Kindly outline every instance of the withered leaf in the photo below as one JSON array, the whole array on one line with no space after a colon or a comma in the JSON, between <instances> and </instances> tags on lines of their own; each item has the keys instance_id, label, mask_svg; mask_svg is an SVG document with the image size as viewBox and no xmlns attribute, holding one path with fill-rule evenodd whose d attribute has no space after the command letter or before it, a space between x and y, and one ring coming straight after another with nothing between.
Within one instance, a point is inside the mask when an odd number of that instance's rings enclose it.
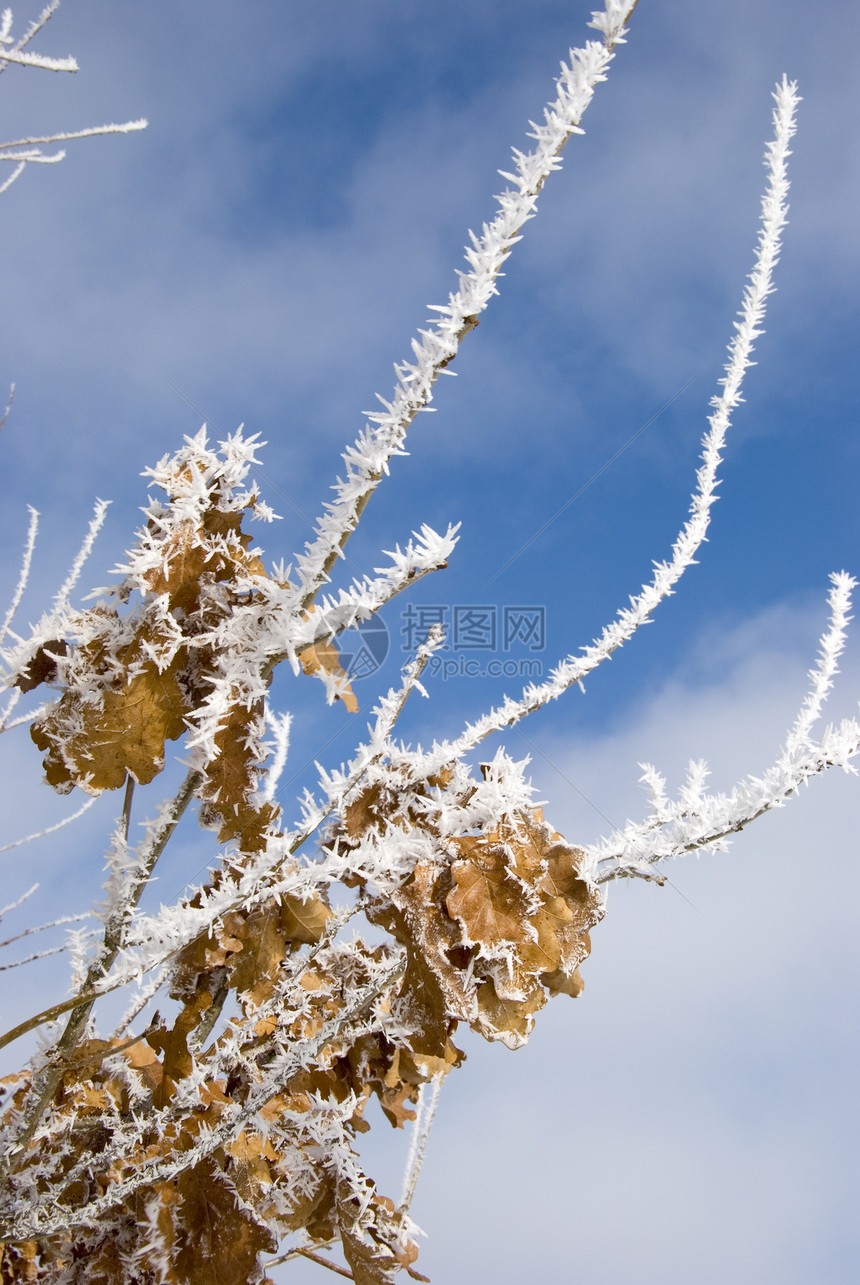
<instances>
[{"instance_id":1,"label":"withered leaf","mask_svg":"<svg viewBox=\"0 0 860 1285\"><path fill-rule=\"evenodd\" d=\"M277 816L277 808L271 803L257 804L256 795L260 772L258 752L255 748L255 733L263 716L263 699L244 705L241 691L233 691L229 711L220 724L214 738L216 752L205 768L203 797L211 802L220 819L218 837L221 844L237 840L244 852L259 851L264 845L266 832Z\"/></svg>"},{"instance_id":2,"label":"withered leaf","mask_svg":"<svg viewBox=\"0 0 860 1285\"><path fill-rule=\"evenodd\" d=\"M32 725L31 737L40 750L48 751L44 763L48 782L62 791L76 785L92 795L123 786L129 773L139 784L147 784L163 769L165 741L179 738L185 731L183 693L177 681L178 660L162 673L150 659L124 685L104 689L99 702L86 702L74 692L66 692L57 706ZM75 730L69 730L73 713Z\"/></svg>"},{"instance_id":3,"label":"withered leaf","mask_svg":"<svg viewBox=\"0 0 860 1285\"><path fill-rule=\"evenodd\" d=\"M170 1261L177 1285L253 1285L263 1275L259 1260L261 1252L273 1252L278 1241L269 1230L257 1220L247 1206L241 1208L215 1162L209 1159L179 1174L172 1185L178 1201L165 1202L173 1241Z\"/></svg>"},{"instance_id":4,"label":"withered leaf","mask_svg":"<svg viewBox=\"0 0 860 1285\"><path fill-rule=\"evenodd\" d=\"M503 1043L511 1049L519 1048L526 1043L534 1025L534 1014L547 1004L547 995L543 987L536 983L525 1000L515 1001L499 997L493 981L487 980L478 989L479 1014L474 1026L485 1038Z\"/></svg>"},{"instance_id":5,"label":"withered leaf","mask_svg":"<svg viewBox=\"0 0 860 1285\"><path fill-rule=\"evenodd\" d=\"M316 896L304 901L286 894L282 899L280 917L282 930L285 938L289 941L300 944L316 944L320 939L333 912L321 897Z\"/></svg>"},{"instance_id":6,"label":"withered leaf","mask_svg":"<svg viewBox=\"0 0 860 1285\"><path fill-rule=\"evenodd\" d=\"M564 994L577 998L584 991L585 983L577 968L569 975L560 969L550 973L542 975L541 980L543 984L549 991L551 995Z\"/></svg>"},{"instance_id":7,"label":"withered leaf","mask_svg":"<svg viewBox=\"0 0 860 1285\"><path fill-rule=\"evenodd\" d=\"M193 1060L187 1045L188 1036L200 1023L203 1013L210 1007L212 1000L208 992L202 991L197 993L178 1015L171 1030L161 1027L148 1031L145 1039L150 1047L163 1055L163 1076L153 1095L154 1105L159 1108L164 1106L172 1095L176 1083L186 1077L193 1069Z\"/></svg>"},{"instance_id":8,"label":"withered leaf","mask_svg":"<svg viewBox=\"0 0 860 1285\"><path fill-rule=\"evenodd\" d=\"M474 983L469 980L468 967L473 953L462 945L459 926L449 917L446 906L446 894L451 884L450 872L426 861L418 861L411 878L395 893L394 901L403 912L408 930L398 940L415 949L432 971L444 1000L444 1009L448 1016L461 1020L471 1021L475 1015ZM389 929L397 937L397 924ZM423 1046L421 1052L434 1051Z\"/></svg>"},{"instance_id":9,"label":"withered leaf","mask_svg":"<svg viewBox=\"0 0 860 1285\"><path fill-rule=\"evenodd\" d=\"M0 1242L0 1282L4 1285L27 1285L31 1282L37 1282L39 1278L39 1268L37 1263L38 1249L37 1242L32 1240L13 1245Z\"/></svg>"},{"instance_id":10,"label":"withered leaf","mask_svg":"<svg viewBox=\"0 0 860 1285\"><path fill-rule=\"evenodd\" d=\"M502 845L461 838L458 845L470 853L466 859L455 861L450 869L458 886L447 895L447 909L462 925L466 942L493 949L503 944L528 942L530 935L525 925L532 907L520 882L511 877L511 864Z\"/></svg>"},{"instance_id":11,"label":"withered leaf","mask_svg":"<svg viewBox=\"0 0 860 1285\"><path fill-rule=\"evenodd\" d=\"M15 679L15 685L24 693L28 693L41 684L53 682L57 675L57 656L65 656L68 652L67 642L56 638L42 645Z\"/></svg>"},{"instance_id":12,"label":"withered leaf","mask_svg":"<svg viewBox=\"0 0 860 1285\"><path fill-rule=\"evenodd\" d=\"M399 986L397 998L392 1001L392 1010L412 1032L411 1038L413 1050L436 1057L443 1056L450 1028L445 999L432 964L424 950L425 942L418 943L412 933L405 914L392 905L367 910L368 919L385 928L407 949L407 966Z\"/></svg>"},{"instance_id":13,"label":"withered leaf","mask_svg":"<svg viewBox=\"0 0 860 1285\"><path fill-rule=\"evenodd\" d=\"M280 908L276 901L270 901L247 915L247 931L241 951L231 958L231 985L257 1008L272 992L279 970L279 966L286 954L286 946L280 918Z\"/></svg>"},{"instance_id":14,"label":"withered leaf","mask_svg":"<svg viewBox=\"0 0 860 1285\"><path fill-rule=\"evenodd\" d=\"M347 676L340 663L339 653L332 640L324 640L313 644L298 654L303 671L306 675L329 674L341 680L338 685L337 698L341 699L350 713L357 713L359 708L357 700L348 681Z\"/></svg>"},{"instance_id":15,"label":"withered leaf","mask_svg":"<svg viewBox=\"0 0 860 1285\"><path fill-rule=\"evenodd\" d=\"M341 1180L337 1189L337 1215L344 1255L357 1285L391 1285L405 1257L397 1242L396 1227L392 1226L393 1206L376 1195L370 1180L365 1180L369 1191L361 1203L350 1185ZM359 1214L364 1214L363 1221L369 1223L367 1240L358 1220ZM376 1217L368 1221L367 1212L371 1210Z\"/></svg>"}]
</instances>

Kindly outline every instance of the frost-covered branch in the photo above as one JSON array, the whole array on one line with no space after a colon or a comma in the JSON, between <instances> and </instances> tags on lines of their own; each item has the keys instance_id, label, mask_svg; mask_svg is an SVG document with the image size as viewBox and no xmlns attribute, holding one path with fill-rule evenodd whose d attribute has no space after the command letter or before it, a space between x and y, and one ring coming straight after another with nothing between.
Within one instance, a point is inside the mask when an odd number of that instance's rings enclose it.
<instances>
[{"instance_id":1,"label":"frost-covered branch","mask_svg":"<svg viewBox=\"0 0 860 1285\"><path fill-rule=\"evenodd\" d=\"M19 607L28 583L38 529L39 513L34 507L28 506L30 517L27 538L18 581L9 607L0 628L0 646L10 631L11 624Z\"/></svg>"},{"instance_id":2,"label":"frost-covered branch","mask_svg":"<svg viewBox=\"0 0 860 1285\"><path fill-rule=\"evenodd\" d=\"M430 1131L437 1107L443 1081L441 1075L422 1087L409 1152L406 1164L400 1201L400 1208L408 1210L412 1201L423 1164Z\"/></svg>"},{"instance_id":3,"label":"frost-covered branch","mask_svg":"<svg viewBox=\"0 0 860 1285\"><path fill-rule=\"evenodd\" d=\"M383 550L393 563L389 568L375 568L377 576L353 582L349 588L340 591L337 598L324 597L300 622L292 623L288 615L283 628L290 641L289 649L277 652L267 661L267 667L272 667L282 659L291 658L297 671L296 653L320 642L328 640L376 614L396 596L429 574L446 567L457 543L458 523L441 535L425 524L403 550L398 544L394 550ZM273 613L272 631L276 637L280 628L278 613Z\"/></svg>"},{"instance_id":4,"label":"frost-covered branch","mask_svg":"<svg viewBox=\"0 0 860 1285\"><path fill-rule=\"evenodd\" d=\"M264 786L261 792L261 801L270 802L274 799L280 778L287 760L292 716L288 711L280 715L267 707L266 713L267 723L271 727L275 742L272 760L267 772Z\"/></svg>"},{"instance_id":5,"label":"frost-covered branch","mask_svg":"<svg viewBox=\"0 0 860 1285\"><path fill-rule=\"evenodd\" d=\"M624 42L625 26L637 0L609 0L602 11L593 13L590 25L602 33L602 41L588 41L584 47L572 50L556 82L557 97L544 109L544 123L532 125L530 136L538 145L528 153L513 150L513 172L500 172L510 185L497 198L499 211L478 235L470 231L470 244L465 251L467 270L459 272L459 286L445 305L431 305L439 317L412 342L412 360L395 365L396 385L391 402L379 397L383 411L367 413L369 424L343 455L347 474L334 485L335 497L316 524L317 537L297 559L303 608L308 608L328 578L374 490L389 470L390 459L402 453L406 433L418 413L429 409L434 385L456 356L460 345L498 290L497 281L525 223L535 215L538 197L549 175L561 167L561 154L570 136L583 131L579 125L598 84L606 79L615 46Z\"/></svg>"},{"instance_id":6,"label":"frost-covered branch","mask_svg":"<svg viewBox=\"0 0 860 1285\"><path fill-rule=\"evenodd\" d=\"M753 270L745 287L735 333L730 342L721 392L712 399L713 411L703 443L702 460L688 520L675 541L670 561L656 564L653 578L593 643L557 666L545 683L527 685L518 701L510 698L465 729L456 741L445 743L440 752L444 757L464 754L489 735L524 718L581 681L628 640L648 620L659 603L672 594L683 573L695 562L697 553L707 534L712 506L717 498L718 470L732 411L740 404L743 376L751 364L755 339L761 335L767 296L774 291L773 271L778 259L787 212L789 142L795 132L796 84L784 78L774 92L774 137L764 153L769 180L762 201L761 225Z\"/></svg>"},{"instance_id":7,"label":"frost-covered branch","mask_svg":"<svg viewBox=\"0 0 860 1285\"><path fill-rule=\"evenodd\" d=\"M39 136L32 136L0 143L0 162L5 161L16 166L0 187L0 194L6 192L20 176L28 164L56 164L65 158L65 149L48 155L42 152L40 145L102 135L134 132L147 128L147 121L142 118L120 124L107 124L74 131L65 131ZM10 9L4 10L0 22L0 74L11 64L58 72L77 72L79 66L73 57L56 58L25 51L25 47L42 28L59 7L60 0L51 0L17 43L11 38L12 13Z\"/></svg>"},{"instance_id":8,"label":"frost-covered branch","mask_svg":"<svg viewBox=\"0 0 860 1285\"><path fill-rule=\"evenodd\" d=\"M17 848L56 832L75 821L87 811L96 802L96 798L91 797L76 811L53 825L14 841L0 846L0 853Z\"/></svg>"},{"instance_id":9,"label":"frost-covered branch","mask_svg":"<svg viewBox=\"0 0 860 1285\"><path fill-rule=\"evenodd\" d=\"M708 794L704 789L708 769L700 762L690 763L687 780L675 802L665 792L665 781L652 765L643 764L642 781L648 786L652 804L651 813L643 822L632 824L587 849L596 881L602 883L620 877L658 878L654 869L657 863L698 849L724 850L727 839L770 810L781 806L814 776L834 767L856 772L852 761L860 752L860 720L843 719L837 727L827 727L817 741L811 734L838 669L837 660L844 647L847 624L850 620L851 591L857 582L843 572L831 576L833 587L829 596L830 622L820 641L818 662L810 672L810 687L797 717L774 763L762 776L749 776L727 793Z\"/></svg>"},{"instance_id":10,"label":"frost-covered branch","mask_svg":"<svg viewBox=\"0 0 860 1285\"><path fill-rule=\"evenodd\" d=\"M60 6L62 0L49 0L36 19L32 21L23 37L14 44L10 33L13 19L12 9L8 8L4 10L0 19L0 46L7 46L12 45L11 53L19 55L29 43L44 27ZM0 47L0 75L12 60L9 56L9 49L4 53ZM76 65L66 69L77 70ZM73 58L67 62L74 63Z\"/></svg>"}]
</instances>

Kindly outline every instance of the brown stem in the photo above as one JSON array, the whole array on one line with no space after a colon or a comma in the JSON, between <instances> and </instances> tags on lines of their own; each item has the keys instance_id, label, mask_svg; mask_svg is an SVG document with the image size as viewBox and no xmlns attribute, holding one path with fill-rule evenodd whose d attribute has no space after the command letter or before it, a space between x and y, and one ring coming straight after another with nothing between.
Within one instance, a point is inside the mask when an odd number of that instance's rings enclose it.
<instances>
[{"instance_id":1,"label":"brown stem","mask_svg":"<svg viewBox=\"0 0 860 1285\"><path fill-rule=\"evenodd\" d=\"M343 1268L311 1250L304 1248L299 1248L294 1252L348 1279L353 1280L355 1279L352 1272L347 1269Z\"/></svg>"},{"instance_id":2,"label":"brown stem","mask_svg":"<svg viewBox=\"0 0 860 1285\"><path fill-rule=\"evenodd\" d=\"M136 906L157 862L202 779L199 773L190 771L176 796L168 818L155 838L129 891L125 903L106 924L103 950L89 968L82 988L77 997L64 1006L55 1006L53 1011L57 1016L71 1008L71 1015L53 1057L32 1085L29 1106L24 1115L23 1124L11 1156L11 1171L15 1171L23 1161L42 1116L57 1090L68 1063L85 1029L93 1006L100 993L93 990L95 984L107 975L122 945L130 913ZM47 1019L44 1014L16 1029L20 1034ZM123 818L130 809L133 783L129 777ZM15 1035L11 1031L0 1046Z\"/></svg>"}]
</instances>

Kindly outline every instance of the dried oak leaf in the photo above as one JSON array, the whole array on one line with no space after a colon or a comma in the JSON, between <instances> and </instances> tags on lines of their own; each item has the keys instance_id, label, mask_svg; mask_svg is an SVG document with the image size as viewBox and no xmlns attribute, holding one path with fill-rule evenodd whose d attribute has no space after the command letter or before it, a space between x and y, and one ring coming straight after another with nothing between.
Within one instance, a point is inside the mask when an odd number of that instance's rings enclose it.
<instances>
[{"instance_id":1,"label":"dried oak leaf","mask_svg":"<svg viewBox=\"0 0 860 1285\"><path fill-rule=\"evenodd\" d=\"M238 912L227 912L211 934L198 936L179 952L173 972L170 991L171 997L188 1001L202 985L214 996L219 981L227 977L229 972L227 963L235 953L241 951L245 932L245 916ZM198 893L188 904L196 908L200 905L201 899Z\"/></svg>"},{"instance_id":2,"label":"dried oak leaf","mask_svg":"<svg viewBox=\"0 0 860 1285\"><path fill-rule=\"evenodd\" d=\"M159 1184L160 1205L158 1213L158 1225L169 1253L169 1274L164 1279L175 1285L256 1285L264 1275L259 1259L261 1253L275 1251L277 1240L269 1229L259 1221L248 1206L241 1206L224 1175L212 1158L180 1173L170 1184Z\"/></svg>"},{"instance_id":3,"label":"dried oak leaf","mask_svg":"<svg viewBox=\"0 0 860 1285\"><path fill-rule=\"evenodd\" d=\"M237 842L242 850L250 853L262 850L278 814L278 808L272 803L259 804L256 800L260 771L260 765L255 734L263 715L262 698L248 706L243 704L239 693L234 693L233 703L215 734L215 754L205 767L202 797L209 802L219 818L218 839L220 843Z\"/></svg>"},{"instance_id":4,"label":"dried oak leaf","mask_svg":"<svg viewBox=\"0 0 860 1285\"><path fill-rule=\"evenodd\" d=\"M276 1148L260 1150L259 1154L265 1161L272 1181L269 1187L260 1173L248 1179L253 1189L252 1202L265 1220L283 1234L303 1229L316 1240L331 1240L336 1234L334 1219L334 1190L332 1177L326 1170L318 1148L306 1149L297 1142L285 1142L284 1134L280 1131ZM297 1095L283 1093L272 1098L259 1112L267 1122L278 1124L285 1112L296 1111ZM244 1200L249 1198L242 1187L241 1150L238 1159L241 1172L234 1178L232 1145L227 1149L231 1154L230 1174Z\"/></svg>"},{"instance_id":5,"label":"dried oak leaf","mask_svg":"<svg viewBox=\"0 0 860 1285\"><path fill-rule=\"evenodd\" d=\"M590 951L589 929L602 918L603 908L596 888L581 875L583 852L571 846L547 825L540 810L503 821L487 835L461 837L454 841L462 856L453 862L451 872L456 885L446 897L446 908L461 928L464 941L476 949L473 971L482 984L478 992L478 1012L472 1023L485 1036L516 1047L528 1038L535 1012L546 1002L546 993L580 994L583 985L576 969Z\"/></svg>"},{"instance_id":6,"label":"dried oak leaf","mask_svg":"<svg viewBox=\"0 0 860 1285\"><path fill-rule=\"evenodd\" d=\"M281 907L273 900L249 912L245 921L246 931L241 950L230 958L230 983L246 1002L257 1008L273 994L281 963L287 952L287 945L281 922Z\"/></svg>"},{"instance_id":7,"label":"dried oak leaf","mask_svg":"<svg viewBox=\"0 0 860 1285\"><path fill-rule=\"evenodd\" d=\"M93 795L123 786L129 774L140 784L147 784L164 768L164 742L182 737L186 729L184 695L176 677L181 665L179 657L162 673L151 659L140 661L140 649L136 643L125 655L118 656L119 663L139 662L135 673L127 682L105 687L96 701L86 701L76 689L67 691L56 706L33 724L30 735L39 749L47 752L44 765L48 782L63 794L76 785Z\"/></svg>"},{"instance_id":8,"label":"dried oak leaf","mask_svg":"<svg viewBox=\"0 0 860 1285\"><path fill-rule=\"evenodd\" d=\"M337 1183L336 1202L338 1223L344 1254L358 1285L390 1285L395 1274L404 1267L421 1280L426 1280L410 1270L418 1254L418 1246L405 1231L402 1218L391 1200L378 1194L371 1180L359 1174L351 1182L342 1176Z\"/></svg>"},{"instance_id":9,"label":"dried oak leaf","mask_svg":"<svg viewBox=\"0 0 860 1285\"><path fill-rule=\"evenodd\" d=\"M341 665L338 651L332 640L323 640L313 644L298 654L303 672L307 675L331 675L338 680L336 696L341 699L350 713L357 713L359 706L346 674Z\"/></svg>"},{"instance_id":10,"label":"dried oak leaf","mask_svg":"<svg viewBox=\"0 0 860 1285\"><path fill-rule=\"evenodd\" d=\"M162 1065L152 1048L143 1041L139 1041L124 1050L124 1057L135 1070L143 1084L153 1095L160 1087L164 1073Z\"/></svg>"},{"instance_id":11,"label":"dried oak leaf","mask_svg":"<svg viewBox=\"0 0 860 1285\"><path fill-rule=\"evenodd\" d=\"M305 901L286 894L281 900L281 926L286 940L296 944L315 944L319 942L333 913L331 909L321 896L315 895Z\"/></svg>"},{"instance_id":12,"label":"dried oak leaf","mask_svg":"<svg viewBox=\"0 0 860 1285\"><path fill-rule=\"evenodd\" d=\"M454 862L451 871L457 887L449 893L446 902L448 911L462 926L466 944L475 945L494 954L497 947L513 943L524 944L532 937L526 924L534 907L531 898L519 880L515 878L512 863L504 846L479 837L457 839L458 850L468 854L465 858Z\"/></svg>"},{"instance_id":13,"label":"dried oak leaf","mask_svg":"<svg viewBox=\"0 0 860 1285\"><path fill-rule=\"evenodd\" d=\"M16 1244L5 1244L0 1241L0 1284L5 1285L28 1285L41 1279L37 1260L39 1252L37 1241L27 1241Z\"/></svg>"},{"instance_id":14,"label":"dried oak leaf","mask_svg":"<svg viewBox=\"0 0 860 1285\"><path fill-rule=\"evenodd\" d=\"M161 1081L153 1094L153 1101L156 1108L163 1108L173 1095L176 1083L188 1076L193 1068L193 1059L187 1047L188 1036L199 1024L205 1011L211 1006L212 998L208 992L202 991L197 993L178 1015L171 1030L161 1027L149 1031L145 1037L148 1045L163 1056L163 1072Z\"/></svg>"},{"instance_id":15,"label":"dried oak leaf","mask_svg":"<svg viewBox=\"0 0 860 1285\"><path fill-rule=\"evenodd\" d=\"M56 639L41 645L15 679L15 684L21 692L28 693L41 684L54 682L57 677L57 657L68 655L68 645L64 640Z\"/></svg>"},{"instance_id":16,"label":"dried oak leaf","mask_svg":"<svg viewBox=\"0 0 860 1285\"><path fill-rule=\"evenodd\" d=\"M364 787L344 808L341 819L332 831L332 836L348 847L356 847L367 830L380 830L395 824L406 830L415 826L435 833L433 822L433 808L421 807L421 801L429 799L429 790L447 786L452 778L452 770L446 767L422 779L414 780L403 770L391 773L386 780L378 780Z\"/></svg>"},{"instance_id":17,"label":"dried oak leaf","mask_svg":"<svg viewBox=\"0 0 860 1285\"><path fill-rule=\"evenodd\" d=\"M561 969L542 975L541 980L551 995L564 994L577 998L584 991L585 983L579 972L579 968L575 968L573 972L569 975Z\"/></svg>"},{"instance_id":18,"label":"dried oak leaf","mask_svg":"<svg viewBox=\"0 0 860 1285\"><path fill-rule=\"evenodd\" d=\"M418 861L412 875L394 895L392 899L403 914L403 928L394 919L391 930L410 952L420 957L413 967L419 971L426 966L431 970L443 998L445 1012L452 1019L470 1021L475 1017L475 988L468 971L472 953L463 943L459 925L447 913L446 899L453 885L450 869L427 861ZM431 1008L435 1008L431 990L422 998ZM411 993L420 998L422 994L420 987L411 986Z\"/></svg>"},{"instance_id":19,"label":"dried oak leaf","mask_svg":"<svg viewBox=\"0 0 860 1285\"><path fill-rule=\"evenodd\" d=\"M253 537L241 531L242 513L213 507L206 510L201 526L188 519L173 525L164 544L163 555L158 565L143 576L144 582L151 591L167 597L170 611L180 610L187 615L197 613L201 606L201 589L208 583L220 583L246 579L250 576L265 576L266 572L258 555L248 552Z\"/></svg>"},{"instance_id":20,"label":"dried oak leaf","mask_svg":"<svg viewBox=\"0 0 860 1285\"><path fill-rule=\"evenodd\" d=\"M269 1139L250 1131L244 1131L223 1148L230 1157L229 1176L243 1200L251 1204L262 1213L261 1205L268 1193L274 1180L269 1162L277 1160L278 1154Z\"/></svg>"},{"instance_id":21,"label":"dried oak leaf","mask_svg":"<svg viewBox=\"0 0 860 1285\"><path fill-rule=\"evenodd\" d=\"M94 1248L87 1246L85 1257L85 1276L87 1285L126 1285L127 1275L120 1246L115 1235L108 1235ZM83 1274L78 1279L83 1279Z\"/></svg>"},{"instance_id":22,"label":"dried oak leaf","mask_svg":"<svg viewBox=\"0 0 860 1285\"><path fill-rule=\"evenodd\" d=\"M411 931L403 911L390 904L365 911L369 920L384 928L407 948L407 965L391 1004L393 1016L410 1031L410 1041L414 1050L436 1057L443 1056L451 1027L445 998L432 964Z\"/></svg>"},{"instance_id":23,"label":"dried oak leaf","mask_svg":"<svg viewBox=\"0 0 860 1285\"><path fill-rule=\"evenodd\" d=\"M174 526L165 544L162 560L159 565L144 575L143 579L149 589L158 594L167 596L170 610L180 609L188 616L199 609L200 584L211 555L198 529L192 521L185 521Z\"/></svg>"},{"instance_id":24,"label":"dried oak leaf","mask_svg":"<svg viewBox=\"0 0 860 1285\"><path fill-rule=\"evenodd\" d=\"M534 1014L547 1004L547 993L540 984L535 983L525 999L515 1001L499 996L492 980L486 980L478 989L478 1017L472 1026L487 1039L501 1042L511 1049L522 1047L528 1040L534 1025Z\"/></svg>"}]
</instances>

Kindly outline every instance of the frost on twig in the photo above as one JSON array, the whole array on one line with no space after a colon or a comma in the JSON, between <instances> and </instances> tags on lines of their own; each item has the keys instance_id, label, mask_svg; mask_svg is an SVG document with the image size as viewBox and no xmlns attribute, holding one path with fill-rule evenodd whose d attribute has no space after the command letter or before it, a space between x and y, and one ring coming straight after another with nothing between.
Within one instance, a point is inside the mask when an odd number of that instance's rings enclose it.
<instances>
[{"instance_id":1,"label":"frost on twig","mask_svg":"<svg viewBox=\"0 0 860 1285\"><path fill-rule=\"evenodd\" d=\"M789 143L795 131L795 112L799 100L795 84L784 77L774 92L774 137L764 153L769 180L762 201L761 224L754 265L747 282L728 352L721 392L712 398L713 410L703 442L702 460L688 520L675 541L669 562L656 563L653 578L603 631L598 639L558 665L545 683L527 685L519 700L510 698L465 729L457 740L446 743L440 752L444 757L465 753L489 735L521 720L581 681L630 638L647 621L659 603L672 594L683 573L695 562L697 553L707 534L711 509L717 497L718 470L732 413L742 401L741 390L744 374L751 364L754 341L761 335L767 297L774 291L773 272L779 258L782 233L787 217Z\"/></svg>"},{"instance_id":2,"label":"frost on twig","mask_svg":"<svg viewBox=\"0 0 860 1285\"><path fill-rule=\"evenodd\" d=\"M297 560L303 604L307 608L325 583L377 485L388 472L391 458L404 453L403 444L408 429L419 412L431 409L433 385L453 361L465 336L472 331L497 290L497 281L525 223L535 216L538 197L548 177L561 166L561 153L571 135L583 132L579 124L598 84L606 79L615 46L623 41L625 24L637 0L609 0L603 12L595 13L590 24L601 32L603 41L588 41L583 48L573 49L556 82L557 97L545 108L543 124L532 123L530 136L537 144L530 152L513 151L514 171L501 173L510 185L498 197L498 214L477 234L470 231L465 253L467 269L458 273L460 283L444 305L431 305L438 317L412 341L412 360L395 365L396 384L391 402L379 397L383 411L367 412L369 425L343 455L347 474L334 486L335 496L317 522L317 537Z\"/></svg>"},{"instance_id":3,"label":"frost on twig","mask_svg":"<svg viewBox=\"0 0 860 1285\"><path fill-rule=\"evenodd\" d=\"M101 135L136 132L147 128L147 121L142 118L120 124L107 124L74 131L57 132L47 135L27 137L0 143L0 159L15 166L10 175L0 183L0 194L6 192L20 176L28 164L54 164L64 160L66 153L63 149L47 155L41 149L41 145ZM73 57L57 58L25 51L26 47L59 7L60 0L51 0L17 43L11 35L12 11L6 8L0 18L0 74L12 65L58 72L78 72L77 61Z\"/></svg>"},{"instance_id":4,"label":"frost on twig","mask_svg":"<svg viewBox=\"0 0 860 1285\"><path fill-rule=\"evenodd\" d=\"M855 772L852 761L860 752L860 719L846 719L824 730L817 740L812 733L836 674L850 616L851 592L857 581L844 573L831 575L830 622L820 641L819 661L810 672L810 688L784 744L772 766L761 776L750 776L727 793L708 793L705 788L707 770L703 762L690 763L687 780L676 802L667 797L664 778L650 765L643 764L643 779L651 796L652 812L642 823L632 823L587 850L593 875L599 884L621 877L661 878L655 871L656 863L697 850L725 850L727 839L770 810L781 806L814 776L836 766Z\"/></svg>"}]
</instances>

